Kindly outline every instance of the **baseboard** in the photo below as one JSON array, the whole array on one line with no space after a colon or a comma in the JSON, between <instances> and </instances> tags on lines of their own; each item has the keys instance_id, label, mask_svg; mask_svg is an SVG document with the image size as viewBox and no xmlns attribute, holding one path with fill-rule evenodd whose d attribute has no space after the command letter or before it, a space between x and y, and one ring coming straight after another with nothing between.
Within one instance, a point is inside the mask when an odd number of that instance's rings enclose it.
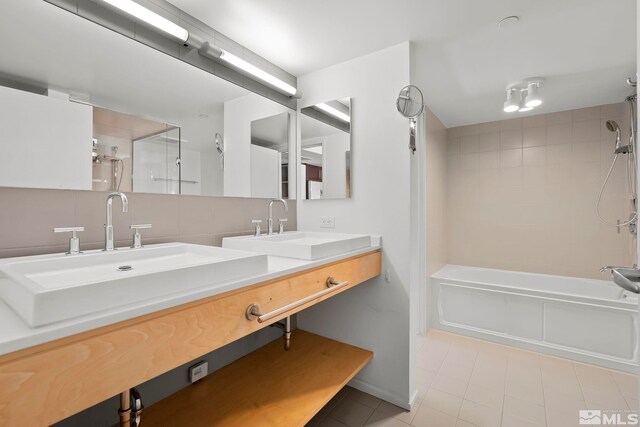
<instances>
[{"instance_id":1,"label":"baseboard","mask_svg":"<svg viewBox=\"0 0 640 427\"><path fill-rule=\"evenodd\" d=\"M347 384L350 386L358 390L374 396L408 411L410 411L417 399L417 391L414 392L409 403L407 401L378 387L372 385L356 378L354 378Z\"/></svg>"}]
</instances>

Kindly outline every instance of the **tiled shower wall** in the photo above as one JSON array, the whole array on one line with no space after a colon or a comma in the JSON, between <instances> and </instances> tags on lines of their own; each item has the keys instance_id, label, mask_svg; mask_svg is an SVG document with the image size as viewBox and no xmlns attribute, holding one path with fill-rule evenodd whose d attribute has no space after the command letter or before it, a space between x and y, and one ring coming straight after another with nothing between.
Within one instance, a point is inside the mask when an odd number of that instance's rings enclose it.
<instances>
[{"instance_id":1,"label":"tiled shower wall","mask_svg":"<svg viewBox=\"0 0 640 427\"><path fill-rule=\"evenodd\" d=\"M598 270L603 265L631 265L633 240L625 228L620 232L599 222L595 213L595 203L603 180L614 157L615 134L605 128L606 120L616 120L621 127L623 143L628 142L630 115L627 104L621 103L447 129L447 217L448 263L493 268L593 278L605 278ZM621 155L603 196L601 214L611 222L627 220L630 212L624 165L627 156Z\"/></svg>"},{"instance_id":2,"label":"tiled shower wall","mask_svg":"<svg viewBox=\"0 0 640 427\"><path fill-rule=\"evenodd\" d=\"M132 233L129 224L151 223L154 228L142 231L143 243L150 244L176 241L209 245L221 245L222 237L243 234L249 234L253 231L250 220L267 218L268 199L165 195L153 194L127 193L129 201L129 212L122 213L119 199L114 200L113 212L116 246L130 246ZM79 233L82 250L101 248L104 243L104 231L106 192L0 188L0 258L67 251L69 234L53 234L53 227L85 226L85 232ZM285 214L280 206L274 207L274 218L288 218L287 229L296 230L296 201L289 201L289 211Z\"/></svg>"}]
</instances>

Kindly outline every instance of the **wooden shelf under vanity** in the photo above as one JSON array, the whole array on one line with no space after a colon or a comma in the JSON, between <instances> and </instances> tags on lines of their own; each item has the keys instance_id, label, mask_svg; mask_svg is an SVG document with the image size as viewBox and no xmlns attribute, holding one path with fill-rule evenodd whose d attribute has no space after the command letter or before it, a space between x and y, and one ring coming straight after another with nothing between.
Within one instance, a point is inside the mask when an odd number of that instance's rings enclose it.
<instances>
[{"instance_id":1,"label":"wooden shelf under vanity","mask_svg":"<svg viewBox=\"0 0 640 427\"><path fill-rule=\"evenodd\" d=\"M218 427L257 426L302 427L374 357L372 352L297 329L292 335L290 351L285 351L281 340L276 340L213 373L201 381L170 396L145 409L142 414L142 426L214 426Z\"/></svg>"},{"instance_id":2,"label":"wooden shelf under vanity","mask_svg":"<svg viewBox=\"0 0 640 427\"><path fill-rule=\"evenodd\" d=\"M53 424L155 377L196 359L227 344L345 291L381 274L381 252L376 250L202 299L0 356L0 425L13 426ZM344 383L366 363L362 350L306 333L297 332L289 352L281 357L291 366L324 362L324 368L305 372L310 394L327 372L334 372ZM261 322L247 317L246 312L255 303L261 312L274 314ZM242 386L268 398L285 398L269 389L256 388L255 383ZM295 376L286 381L296 390L303 390ZM337 391L342 383L335 378L335 386L320 382L321 386ZM270 357L259 350L246 358ZM346 282L328 291L329 281ZM347 354L357 355L351 363L344 362ZM298 356L305 357L299 362L289 360ZM282 343L279 339L274 345L282 349ZM313 411L305 409L300 410L313 416ZM311 361L305 353L316 354ZM316 353L324 347L333 350ZM151 416L162 409L151 409ZM314 406L322 401L320 394ZM212 374L213 382L220 376ZM225 388L234 386L230 380ZM185 425L194 425L192 419Z\"/></svg>"}]
</instances>

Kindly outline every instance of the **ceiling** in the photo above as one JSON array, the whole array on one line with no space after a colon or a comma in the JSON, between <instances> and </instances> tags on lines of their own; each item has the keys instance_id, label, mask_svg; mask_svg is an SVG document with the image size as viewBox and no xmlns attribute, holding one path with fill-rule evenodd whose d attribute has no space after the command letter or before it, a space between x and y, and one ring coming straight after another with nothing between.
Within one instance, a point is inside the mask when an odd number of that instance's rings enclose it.
<instances>
[{"instance_id":1,"label":"ceiling","mask_svg":"<svg viewBox=\"0 0 640 427\"><path fill-rule=\"evenodd\" d=\"M411 82L419 85L425 94L425 102L447 127L517 117L502 112L506 86L514 81L535 76L546 77L542 90L545 104L528 115L622 101L631 91L624 81L636 73L636 0L377 0L374 7L370 0L325 0L321 2L306 0L291 2L280 0L169 0L174 4L291 73L298 76L409 40L414 42L414 65ZM507 15L519 15L521 20L519 24L499 31L496 23Z\"/></svg>"},{"instance_id":2,"label":"ceiling","mask_svg":"<svg viewBox=\"0 0 640 427\"><path fill-rule=\"evenodd\" d=\"M216 114L222 109L222 102L248 94L247 90L84 19L41 0L2 0L0 19L0 84L9 84L23 88L48 88L74 95L95 105L160 121L178 124L205 114Z\"/></svg>"},{"instance_id":3,"label":"ceiling","mask_svg":"<svg viewBox=\"0 0 640 427\"><path fill-rule=\"evenodd\" d=\"M93 125L94 135L108 135L114 137L125 138L129 140L135 140L147 136L174 129L174 128L166 124L142 118L132 115L120 113L115 111L96 107L93 110Z\"/></svg>"}]
</instances>

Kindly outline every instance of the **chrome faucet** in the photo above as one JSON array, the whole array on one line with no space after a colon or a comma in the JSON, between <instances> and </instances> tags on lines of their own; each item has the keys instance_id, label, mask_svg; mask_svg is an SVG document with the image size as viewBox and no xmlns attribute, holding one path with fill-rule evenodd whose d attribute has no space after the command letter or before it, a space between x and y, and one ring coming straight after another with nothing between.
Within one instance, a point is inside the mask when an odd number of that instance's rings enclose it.
<instances>
[{"instance_id":1,"label":"chrome faucet","mask_svg":"<svg viewBox=\"0 0 640 427\"><path fill-rule=\"evenodd\" d=\"M274 199L269 202L268 213L268 235L272 235L273 233L273 215L272 211L273 209L273 205L275 202L279 202L283 204L286 213L287 211L288 213L288 203L283 199Z\"/></svg>"},{"instance_id":2,"label":"chrome faucet","mask_svg":"<svg viewBox=\"0 0 640 427\"><path fill-rule=\"evenodd\" d=\"M113 203L113 199L117 197L121 199L123 213L128 212L128 200L125 194L121 192L115 192L108 195L106 203L106 212L105 235L105 242L104 251L113 251L114 249L113 212L112 214Z\"/></svg>"}]
</instances>

